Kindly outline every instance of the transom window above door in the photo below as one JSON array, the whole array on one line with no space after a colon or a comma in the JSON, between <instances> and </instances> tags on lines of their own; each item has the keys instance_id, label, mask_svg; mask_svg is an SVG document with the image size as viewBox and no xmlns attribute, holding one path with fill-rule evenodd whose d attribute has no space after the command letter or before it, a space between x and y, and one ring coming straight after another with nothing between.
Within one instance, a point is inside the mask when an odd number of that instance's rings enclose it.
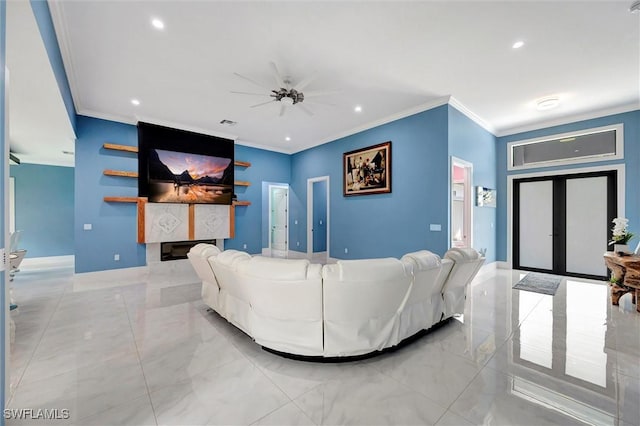
<instances>
[{"instance_id":1,"label":"transom window above door","mask_svg":"<svg viewBox=\"0 0 640 426\"><path fill-rule=\"evenodd\" d=\"M508 170L549 167L553 166L600 161L623 159L623 124L608 126L526 140L508 143L507 147L508 151Z\"/></svg>"}]
</instances>

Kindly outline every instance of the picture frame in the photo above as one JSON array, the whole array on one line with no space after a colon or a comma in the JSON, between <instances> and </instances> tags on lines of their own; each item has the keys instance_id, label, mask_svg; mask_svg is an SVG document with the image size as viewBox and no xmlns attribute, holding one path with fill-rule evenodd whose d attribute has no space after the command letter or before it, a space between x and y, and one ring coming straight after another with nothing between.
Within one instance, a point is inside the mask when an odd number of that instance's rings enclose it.
<instances>
[{"instance_id":1,"label":"picture frame","mask_svg":"<svg viewBox=\"0 0 640 426\"><path fill-rule=\"evenodd\" d=\"M391 193L392 189L391 184L391 140L383 143L347 152L343 154L343 196L349 196L368 195L372 194Z\"/></svg>"},{"instance_id":2,"label":"picture frame","mask_svg":"<svg viewBox=\"0 0 640 426\"><path fill-rule=\"evenodd\" d=\"M497 207L497 190L479 186L477 186L476 191L477 196L476 199L476 205L479 207Z\"/></svg>"}]
</instances>

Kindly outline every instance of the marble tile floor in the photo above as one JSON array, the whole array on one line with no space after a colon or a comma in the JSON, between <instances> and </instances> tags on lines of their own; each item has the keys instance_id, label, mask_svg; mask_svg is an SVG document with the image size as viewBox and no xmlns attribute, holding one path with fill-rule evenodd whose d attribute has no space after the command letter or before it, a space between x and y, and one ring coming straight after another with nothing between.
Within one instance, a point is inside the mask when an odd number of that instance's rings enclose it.
<instances>
[{"instance_id":1,"label":"marble tile floor","mask_svg":"<svg viewBox=\"0 0 640 426\"><path fill-rule=\"evenodd\" d=\"M510 289L522 277L520 271L492 270L477 278L469 289L464 318L456 319L398 351L362 361L338 364L319 364L285 359L264 351L202 303L196 276L182 273L118 277L115 271L107 283L80 282L70 269L22 271L14 280L14 297L21 307L12 314L17 328L10 363L11 396L7 408L69 409L69 420L8 420L6 424L157 425L507 425L640 425L640 317L627 294L619 306L610 306L606 284L566 278L555 297Z\"/></svg>"}]
</instances>

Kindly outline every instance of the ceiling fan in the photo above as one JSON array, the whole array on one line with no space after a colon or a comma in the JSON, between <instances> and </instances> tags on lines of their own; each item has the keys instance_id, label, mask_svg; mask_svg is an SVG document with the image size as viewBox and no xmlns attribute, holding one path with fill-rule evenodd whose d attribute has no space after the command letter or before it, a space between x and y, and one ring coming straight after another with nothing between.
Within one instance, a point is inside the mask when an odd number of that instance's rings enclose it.
<instances>
[{"instance_id":1,"label":"ceiling fan","mask_svg":"<svg viewBox=\"0 0 640 426\"><path fill-rule=\"evenodd\" d=\"M294 105L309 116L313 116L315 114L302 103L308 98L333 93L325 91L322 92L318 91L303 93L302 90L310 84L315 78L315 74L308 77L294 84L290 77L281 75L278 68L274 62L270 62L271 69L276 82L277 88L273 89L268 88L252 79L237 73L233 73L237 76L252 83L257 86L268 91L270 93L256 93L235 91L231 91L231 93L246 95L261 96L265 96L273 99L250 106L252 108L261 106L277 102L281 103L279 116L283 116L287 108Z\"/></svg>"}]
</instances>

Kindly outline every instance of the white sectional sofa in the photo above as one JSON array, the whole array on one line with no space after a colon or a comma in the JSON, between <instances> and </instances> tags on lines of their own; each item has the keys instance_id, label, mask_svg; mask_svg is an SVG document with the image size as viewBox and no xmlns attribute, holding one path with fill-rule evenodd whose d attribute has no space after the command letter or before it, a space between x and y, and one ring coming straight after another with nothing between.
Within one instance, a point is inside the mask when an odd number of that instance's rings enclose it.
<instances>
[{"instance_id":1,"label":"white sectional sofa","mask_svg":"<svg viewBox=\"0 0 640 426\"><path fill-rule=\"evenodd\" d=\"M407 254L400 259L391 258L355 260L343 260L327 265L311 264L308 260L253 257L244 252L233 250L221 251L211 244L197 244L187 255L203 284L202 296L205 303L264 347L271 350L298 356L333 358L364 355L396 346L403 341L464 310L465 290L485 261L474 249L451 249L443 259L425 250Z\"/></svg>"}]
</instances>

